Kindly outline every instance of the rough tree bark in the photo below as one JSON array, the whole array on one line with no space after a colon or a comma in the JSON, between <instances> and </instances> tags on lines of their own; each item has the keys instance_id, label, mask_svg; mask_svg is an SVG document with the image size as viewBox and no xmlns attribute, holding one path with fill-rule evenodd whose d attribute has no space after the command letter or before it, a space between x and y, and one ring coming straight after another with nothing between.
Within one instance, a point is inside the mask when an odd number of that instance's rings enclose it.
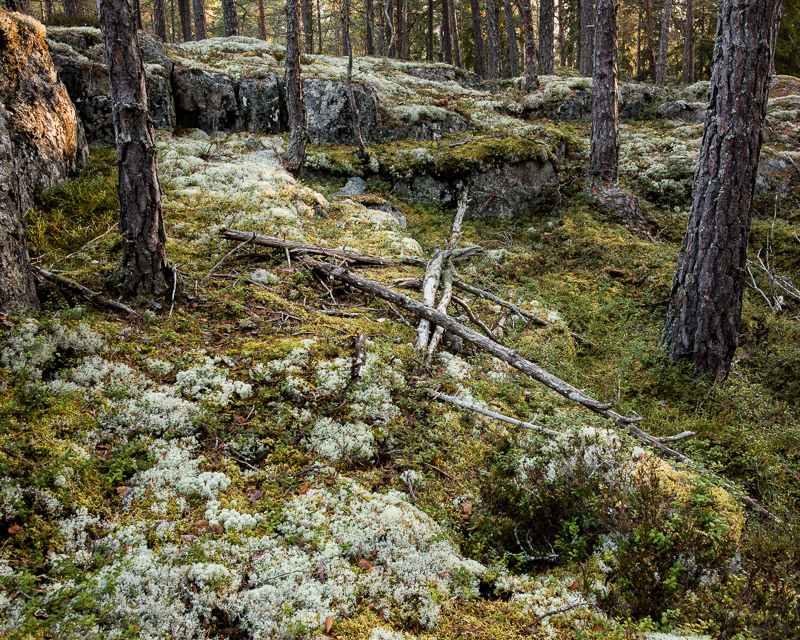
<instances>
[{"instance_id":1,"label":"rough tree bark","mask_svg":"<svg viewBox=\"0 0 800 640\"><path fill-rule=\"evenodd\" d=\"M670 26L671 18L672 0L665 0L664 9L664 13L661 32L659 55L656 77L656 86L663 87L666 81L666 60L668 51Z\"/></svg>"},{"instance_id":2,"label":"rough tree bark","mask_svg":"<svg viewBox=\"0 0 800 640\"><path fill-rule=\"evenodd\" d=\"M239 28L235 0L222 0L223 17L224 21L225 35L226 37L239 35Z\"/></svg>"},{"instance_id":3,"label":"rough tree bark","mask_svg":"<svg viewBox=\"0 0 800 640\"><path fill-rule=\"evenodd\" d=\"M429 63L434 61L434 20L435 0L427 0L427 22L426 45L426 59Z\"/></svg>"},{"instance_id":4,"label":"rough tree bark","mask_svg":"<svg viewBox=\"0 0 800 640\"><path fill-rule=\"evenodd\" d=\"M266 40L266 26L265 19L264 0L257 0L257 18L259 33L259 39Z\"/></svg>"},{"instance_id":5,"label":"rough tree bark","mask_svg":"<svg viewBox=\"0 0 800 640\"><path fill-rule=\"evenodd\" d=\"M317 51L318 55L322 55L323 51L323 46L324 40L322 36L322 21L321 0L317 0L317 35L318 33L317 42Z\"/></svg>"},{"instance_id":6,"label":"rough tree bark","mask_svg":"<svg viewBox=\"0 0 800 640\"><path fill-rule=\"evenodd\" d=\"M195 39L199 41L203 40L207 38L207 29L205 11L205 4L204 0L192 0L194 24L195 35ZM259 0L259 7L261 11L259 15L259 26L261 26L263 19L263 7L262 0ZM163 11L163 2L162 4L162 13Z\"/></svg>"},{"instance_id":7,"label":"rough tree bark","mask_svg":"<svg viewBox=\"0 0 800 640\"><path fill-rule=\"evenodd\" d=\"M554 25L555 11L554 0L541 0L540 7L539 38L539 62L538 73L544 75L552 75L554 71ZM522 0L523 4L528 0Z\"/></svg>"},{"instance_id":8,"label":"rough tree bark","mask_svg":"<svg viewBox=\"0 0 800 640\"><path fill-rule=\"evenodd\" d=\"M654 51L654 43L652 37L652 30L651 0L644 0L645 12L645 31L647 47L647 51L649 70L652 82L655 83L656 79L656 67Z\"/></svg>"},{"instance_id":9,"label":"rough tree bark","mask_svg":"<svg viewBox=\"0 0 800 640\"><path fill-rule=\"evenodd\" d=\"M510 0L504 0L504 7L510 66L510 73L511 77L518 77L520 73L519 70L519 50L517 42L516 25L513 9Z\"/></svg>"},{"instance_id":10,"label":"rough tree bark","mask_svg":"<svg viewBox=\"0 0 800 640\"><path fill-rule=\"evenodd\" d=\"M487 74L486 63L486 54L484 44L483 29L481 17L481 12L479 0L470 0L471 16L473 27L475 47L476 71L480 77L485 79Z\"/></svg>"},{"instance_id":11,"label":"rough tree bark","mask_svg":"<svg viewBox=\"0 0 800 640\"><path fill-rule=\"evenodd\" d=\"M564 17L564 0L558 0L558 20L559 28L558 32L559 50L559 58L560 64L563 68L567 65L566 44Z\"/></svg>"},{"instance_id":12,"label":"rough tree bark","mask_svg":"<svg viewBox=\"0 0 800 640\"><path fill-rule=\"evenodd\" d=\"M44 0L44 9L45 17L48 22L51 20L54 13L54 4L53 0Z\"/></svg>"},{"instance_id":13,"label":"rough tree bark","mask_svg":"<svg viewBox=\"0 0 800 640\"><path fill-rule=\"evenodd\" d=\"M120 227L123 237L123 250L121 274L123 292L129 297L148 296L160 296L168 291L174 276L167 264L165 247L166 237L162 214L161 192L158 175L154 128L147 115L146 76L136 31L127 0L98 0L100 22L105 44L111 102L117 144L118 188L120 207Z\"/></svg>"},{"instance_id":14,"label":"rough tree bark","mask_svg":"<svg viewBox=\"0 0 800 640\"><path fill-rule=\"evenodd\" d=\"M498 11L496 0L486 0L486 40L487 62L487 77L492 78L499 78L502 74L502 60L500 42Z\"/></svg>"},{"instance_id":15,"label":"rough tree bark","mask_svg":"<svg viewBox=\"0 0 800 640\"><path fill-rule=\"evenodd\" d=\"M521 8L525 39L525 62L526 78L525 91L530 92L537 88L539 83L537 72L538 64L537 60L536 35L535 36L530 0L521 0Z\"/></svg>"},{"instance_id":16,"label":"rough tree bark","mask_svg":"<svg viewBox=\"0 0 800 640\"><path fill-rule=\"evenodd\" d=\"M164 0L153 0L153 27L155 35L160 38L163 42L167 42L166 20L164 4Z\"/></svg>"},{"instance_id":17,"label":"rough tree bark","mask_svg":"<svg viewBox=\"0 0 800 640\"><path fill-rule=\"evenodd\" d=\"M408 59L408 43L407 20L407 15L408 11L407 4L407 0L397 0L397 48L398 58L403 59Z\"/></svg>"},{"instance_id":18,"label":"rough tree bark","mask_svg":"<svg viewBox=\"0 0 800 640\"><path fill-rule=\"evenodd\" d=\"M449 14L449 8L450 0L442 0L441 4L442 22L441 34L442 38L442 46L444 54L444 61L449 64L453 64L452 47Z\"/></svg>"},{"instance_id":19,"label":"rough tree bark","mask_svg":"<svg viewBox=\"0 0 800 640\"><path fill-rule=\"evenodd\" d=\"M580 48L579 71L582 76L590 77L593 76L594 47L595 33L595 19L594 0L580 0L580 12L581 16L580 37Z\"/></svg>"},{"instance_id":20,"label":"rough tree bark","mask_svg":"<svg viewBox=\"0 0 800 640\"><path fill-rule=\"evenodd\" d=\"M375 18L374 13L374 0L365 0L366 17L365 34L366 39L365 44L365 52L367 56L374 56L376 52L375 48L374 27L374 22Z\"/></svg>"},{"instance_id":21,"label":"rough tree bark","mask_svg":"<svg viewBox=\"0 0 800 640\"><path fill-rule=\"evenodd\" d=\"M695 63L694 40L694 11L693 0L687 0L686 11L686 21L684 37L684 46L682 67L681 80L681 84L685 86L695 82Z\"/></svg>"},{"instance_id":22,"label":"rough tree bark","mask_svg":"<svg viewBox=\"0 0 800 640\"><path fill-rule=\"evenodd\" d=\"M193 40L192 18L191 13L191 5L190 0L178 0L178 6L182 32L182 38L185 43Z\"/></svg>"},{"instance_id":23,"label":"rough tree bark","mask_svg":"<svg viewBox=\"0 0 800 640\"><path fill-rule=\"evenodd\" d=\"M133 17L135 22L135 26L137 30L142 30L142 26L141 7L140 0L132 0L132 5Z\"/></svg>"},{"instance_id":24,"label":"rough tree bark","mask_svg":"<svg viewBox=\"0 0 800 640\"><path fill-rule=\"evenodd\" d=\"M287 104L291 129L290 138L287 148L286 168L290 171L295 172L301 168L304 162L307 139L306 128L307 115L302 88L300 62L300 7L299 0L287 0L286 4L287 22L287 40L285 66L285 73Z\"/></svg>"},{"instance_id":25,"label":"rough tree bark","mask_svg":"<svg viewBox=\"0 0 800 640\"><path fill-rule=\"evenodd\" d=\"M618 161L620 141L618 127L617 59L617 14L620 0L596 0L596 11L593 20L595 25L594 52L592 125L589 165L586 179L587 191L592 191L615 188L618 180Z\"/></svg>"},{"instance_id":26,"label":"rough tree bark","mask_svg":"<svg viewBox=\"0 0 800 640\"><path fill-rule=\"evenodd\" d=\"M751 210L761 146L761 128L766 112L770 81L771 31L779 20L781 0L765 0L757 3L746 0L722 0L720 4L706 122L695 179L692 208L674 279L662 343L671 359L689 361L697 373L708 373L721 380L727 376L737 347L740 326Z\"/></svg>"},{"instance_id":27,"label":"rough tree bark","mask_svg":"<svg viewBox=\"0 0 800 640\"><path fill-rule=\"evenodd\" d=\"M449 5L449 20L451 29L451 37L453 49L453 54L454 64L458 67L462 66L459 38L458 24L456 19L455 0L450 0Z\"/></svg>"},{"instance_id":28,"label":"rough tree bark","mask_svg":"<svg viewBox=\"0 0 800 640\"><path fill-rule=\"evenodd\" d=\"M78 11L77 0L63 0L64 13L68 17L74 17L78 15Z\"/></svg>"},{"instance_id":29,"label":"rough tree bark","mask_svg":"<svg viewBox=\"0 0 800 640\"><path fill-rule=\"evenodd\" d=\"M309 54L314 54L313 39L313 11L312 0L302 0L301 7L301 12L304 38L305 48L305 52Z\"/></svg>"}]
</instances>

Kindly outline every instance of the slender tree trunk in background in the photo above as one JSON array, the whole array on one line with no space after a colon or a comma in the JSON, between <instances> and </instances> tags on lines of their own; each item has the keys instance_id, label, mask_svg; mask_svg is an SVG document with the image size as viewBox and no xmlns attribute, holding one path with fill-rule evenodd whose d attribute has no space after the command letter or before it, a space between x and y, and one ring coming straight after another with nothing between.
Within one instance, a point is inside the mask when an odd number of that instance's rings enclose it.
<instances>
[{"instance_id":1,"label":"slender tree trunk in background","mask_svg":"<svg viewBox=\"0 0 800 640\"><path fill-rule=\"evenodd\" d=\"M453 56L454 64L458 67L462 67L459 39L458 23L456 19L455 0L449 0L449 19L451 30L451 37L453 49Z\"/></svg>"},{"instance_id":2,"label":"slender tree trunk in background","mask_svg":"<svg viewBox=\"0 0 800 640\"><path fill-rule=\"evenodd\" d=\"M207 29L205 11L205 5L204 0L192 0L194 22L195 38L198 41L207 39ZM263 20L263 0L259 0L259 29L262 30ZM265 34L260 37L265 40Z\"/></svg>"},{"instance_id":3,"label":"slender tree trunk in background","mask_svg":"<svg viewBox=\"0 0 800 640\"><path fill-rule=\"evenodd\" d=\"M259 33L259 39L266 40L266 26L265 21L264 0L257 0L257 17Z\"/></svg>"},{"instance_id":4,"label":"slender tree trunk in background","mask_svg":"<svg viewBox=\"0 0 800 640\"><path fill-rule=\"evenodd\" d=\"M289 171L296 172L301 168L304 162L307 139L306 126L306 110L302 88L300 61L301 44L300 37L300 7L299 0L287 0L286 6L287 18L287 39L285 65L285 75L287 103L291 132L286 154L287 158L286 164Z\"/></svg>"},{"instance_id":5,"label":"slender tree trunk in background","mask_svg":"<svg viewBox=\"0 0 800 640\"><path fill-rule=\"evenodd\" d=\"M301 5L301 11L304 39L305 53L310 54L314 54L313 38L313 0L302 0ZM258 1L263 2L263 0Z\"/></svg>"},{"instance_id":6,"label":"slender tree trunk in background","mask_svg":"<svg viewBox=\"0 0 800 640\"><path fill-rule=\"evenodd\" d=\"M587 191L610 189L616 188L618 177L618 162L620 141L618 127L617 59L617 16L620 0L596 0L594 49L592 122L589 167L587 173Z\"/></svg>"},{"instance_id":7,"label":"slender tree trunk in background","mask_svg":"<svg viewBox=\"0 0 800 640\"><path fill-rule=\"evenodd\" d=\"M375 48L374 27L374 22L375 18L374 13L374 0L365 0L366 16L366 30L365 54L368 56L374 56L376 52Z\"/></svg>"},{"instance_id":8,"label":"slender tree trunk in background","mask_svg":"<svg viewBox=\"0 0 800 640\"><path fill-rule=\"evenodd\" d=\"M638 76L641 71L641 37L642 17L641 13L637 11L638 17L637 23L636 42L636 75Z\"/></svg>"},{"instance_id":9,"label":"slender tree trunk in background","mask_svg":"<svg viewBox=\"0 0 800 640\"><path fill-rule=\"evenodd\" d=\"M142 24L141 9L140 0L132 0L132 13L136 29L138 30L142 30Z\"/></svg>"},{"instance_id":10,"label":"slender tree trunk in background","mask_svg":"<svg viewBox=\"0 0 800 640\"><path fill-rule=\"evenodd\" d=\"M358 156L363 161L368 161L369 157L366 151L360 124L360 118L352 86L352 74L353 60L352 45L350 39L350 11L349 0L343 0L343 9L344 29L343 31L344 45L348 52L347 79L346 83L349 103L352 119L353 133L358 149Z\"/></svg>"},{"instance_id":11,"label":"slender tree trunk in background","mask_svg":"<svg viewBox=\"0 0 800 640\"><path fill-rule=\"evenodd\" d=\"M782 13L782 2L778 4L777 15L773 22L773 27L770 35L771 39L771 49L770 72L770 76L774 77L776 75L775 62L775 54Z\"/></svg>"},{"instance_id":12,"label":"slender tree trunk in background","mask_svg":"<svg viewBox=\"0 0 800 640\"><path fill-rule=\"evenodd\" d=\"M444 60L447 64L453 64L452 49L449 15L449 0L442 0L441 8L442 22L442 28L441 32L442 36L442 45Z\"/></svg>"},{"instance_id":13,"label":"slender tree trunk in background","mask_svg":"<svg viewBox=\"0 0 800 640\"><path fill-rule=\"evenodd\" d=\"M573 51L575 58L574 63L574 67L580 71L580 67L582 56L582 41L581 34L583 33L582 20L582 4L583 0L576 0L576 21L577 37L574 46Z\"/></svg>"},{"instance_id":14,"label":"slender tree trunk in background","mask_svg":"<svg viewBox=\"0 0 800 640\"><path fill-rule=\"evenodd\" d=\"M49 22L52 18L54 11L54 7L53 0L44 0L44 9L45 19Z\"/></svg>"},{"instance_id":15,"label":"slender tree trunk in background","mask_svg":"<svg viewBox=\"0 0 800 640\"><path fill-rule=\"evenodd\" d=\"M486 0L486 39L487 61L487 78L499 78L502 74L502 63L498 15L496 0Z\"/></svg>"},{"instance_id":16,"label":"slender tree trunk in background","mask_svg":"<svg viewBox=\"0 0 800 640\"><path fill-rule=\"evenodd\" d=\"M406 23L407 9L407 0L397 0L397 46L398 58L403 59L407 59L408 43L408 36Z\"/></svg>"},{"instance_id":17,"label":"slender tree trunk in background","mask_svg":"<svg viewBox=\"0 0 800 640\"><path fill-rule=\"evenodd\" d=\"M671 360L689 360L697 373L709 373L722 380L728 374L738 343L747 261L747 251L751 211L761 147L761 128L766 112L770 81L771 33L779 19L781 0L721 0L709 93L709 105L694 186L692 209L678 260L662 342Z\"/></svg>"},{"instance_id":18,"label":"slender tree trunk in background","mask_svg":"<svg viewBox=\"0 0 800 640\"><path fill-rule=\"evenodd\" d=\"M123 250L121 276L123 292L130 297L162 295L168 291L174 276L167 264L165 248L166 238L162 216L161 193L158 176L155 131L147 116L146 78L134 21L127 0L99 0L98 5L100 22L104 38L110 85L110 94L117 145L118 189L120 208L120 227L123 237Z\"/></svg>"},{"instance_id":19,"label":"slender tree trunk in background","mask_svg":"<svg viewBox=\"0 0 800 640\"><path fill-rule=\"evenodd\" d=\"M579 67L579 71L582 76L593 77L595 26L595 19L594 0L581 0L580 4L581 18L581 29L580 33L581 47L581 53Z\"/></svg>"},{"instance_id":20,"label":"slender tree trunk in background","mask_svg":"<svg viewBox=\"0 0 800 640\"><path fill-rule=\"evenodd\" d=\"M384 0L385 22L385 36L388 48L388 56L393 58L396 57L396 35L394 25L394 9L393 0Z\"/></svg>"},{"instance_id":21,"label":"slender tree trunk in background","mask_svg":"<svg viewBox=\"0 0 800 640\"><path fill-rule=\"evenodd\" d=\"M519 50L517 40L516 27L516 23L512 5L510 0L504 0L504 9L509 53L510 67L510 71L511 77L517 77L520 75L519 64Z\"/></svg>"},{"instance_id":22,"label":"slender tree trunk in background","mask_svg":"<svg viewBox=\"0 0 800 640\"><path fill-rule=\"evenodd\" d=\"M317 48L317 52L320 56L323 52L323 42L322 21L321 4L321 0L317 0L317 42L318 40Z\"/></svg>"},{"instance_id":23,"label":"slender tree trunk in background","mask_svg":"<svg viewBox=\"0 0 800 640\"><path fill-rule=\"evenodd\" d=\"M427 22L426 45L426 59L429 63L434 61L434 14L435 0L428 0L427 5Z\"/></svg>"},{"instance_id":24,"label":"slender tree trunk in background","mask_svg":"<svg viewBox=\"0 0 800 640\"><path fill-rule=\"evenodd\" d=\"M190 0L178 0L178 6L182 32L182 39L185 43L193 40L193 32L192 25Z\"/></svg>"},{"instance_id":25,"label":"slender tree trunk in background","mask_svg":"<svg viewBox=\"0 0 800 640\"><path fill-rule=\"evenodd\" d=\"M645 0L645 31L647 47L647 52L649 69L652 83L655 83L656 79L656 67L654 51L654 43L652 37L652 31L651 0Z\"/></svg>"},{"instance_id":26,"label":"slender tree trunk in background","mask_svg":"<svg viewBox=\"0 0 800 640\"><path fill-rule=\"evenodd\" d=\"M486 58L486 54L484 44L483 29L481 17L481 13L479 0L470 0L471 14L474 36L476 64L476 71L479 76L484 79L487 77Z\"/></svg>"},{"instance_id":27,"label":"slender tree trunk in background","mask_svg":"<svg viewBox=\"0 0 800 640\"><path fill-rule=\"evenodd\" d=\"M555 11L554 0L540 0L539 44L539 73L543 75L552 75L554 71L554 13Z\"/></svg>"},{"instance_id":28,"label":"slender tree trunk in background","mask_svg":"<svg viewBox=\"0 0 800 640\"><path fill-rule=\"evenodd\" d=\"M561 67L566 67L567 63L565 34L564 13L563 8L564 0L558 0L558 19L559 29L558 33L559 49L559 59Z\"/></svg>"},{"instance_id":29,"label":"slender tree trunk in background","mask_svg":"<svg viewBox=\"0 0 800 640\"><path fill-rule=\"evenodd\" d=\"M77 0L63 0L64 13L68 17L75 17L78 13Z\"/></svg>"},{"instance_id":30,"label":"slender tree trunk in background","mask_svg":"<svg viewBox=\"0 0 800 640\"><path fill-rule=\"evenodd\" d=\"M349 57L351 53L350 47L349 30L349 3L347 0L343 0L340 16L341 40L341 53L343 57Z\"/></svg>"},{"instance_id":31,"label":"slender tree trunk in background","mask_svg":"<svg viewBox=\"0 0 800 640\"><path fill-rule=\"evenodd\" d=\"M175 17L175 0L170 0L171 25L171 42L176 42Z\"/></svg>"},{"instance_id":32,"label":"slender tree trunk in background","mask_svg":"<svg viewBox=\"0 0 800 640\"><path fill-rule=\"evenodd\" d=\"M681 80L681 84L685 86L695 83L695 63L694 40L694 9L693 0L687 0L686 11L686 21L684 37L684 46L682 67Z\"/></svg>"},{"instance_id":33,"label":"slender tree trunk in background","mask_svg":"<svg viewBox=\"0 0 800 640\"><path fill-rule=\"evenodd\" d=\"M153 27L155 35L160 38L163 42L167 42L166 21L163 0L153 0Z\"/></svg>"},{"instance_id":34,"label":"slender tree trunk in background","mask_svg":"<svg viewBox=\"0 0 800 640\"><path fill-rule=\"evenodd\" d=\"M537 55L536 37L534 29L531 5L529 0L521 0L521 8L523 23L525 42L525 76L526 80L525 87L526 92L530 92L537 88L539 83L537 73L538 63L536 59Z\"/></svg>"},{"instance_id":35,"label":"slender tree trunk in background","mask_svg":"<svg viewBox=\"0 0 800 640\"><path fill-rule=\"evenodd\" d=\"M237 10L235 0L222 0L223 17L224 21L225 35L227 37L239 35L239 30ZM181 3L183 0L179 0Z\"/></svg>"},{"instance_id":36,"label":"slender tree trunk in background","mask_svg":"<svg viewBox=\"0 0 800 640\"><path fill-rule=\"evenodd\" d=\"M662 26L656 78L656 86L663 87L666 81L666 68L669 40L669 36L672 4L670 0L665 0L664 9L664 14Z\"/></svg>"}]
</instances>

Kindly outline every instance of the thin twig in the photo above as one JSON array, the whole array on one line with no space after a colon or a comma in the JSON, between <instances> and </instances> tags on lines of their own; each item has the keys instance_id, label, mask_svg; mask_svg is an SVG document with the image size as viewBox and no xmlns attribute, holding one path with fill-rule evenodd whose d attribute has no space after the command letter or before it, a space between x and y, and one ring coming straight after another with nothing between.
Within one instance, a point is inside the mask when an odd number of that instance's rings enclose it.
<instances>
[{"instance_id":1,"label":"thin twig","mask_svg":"<svg viewBox=\"0 0 800 640\"><path fill-rule=\"evenodd\" d=\"M209 272L204 279L204 283L207 282L210 277L213 273L229 256L243 247L248 244L253 242L257 234L253 231L252 237L246 241L242 242L220 259L212 268Z\"/></svg>"}]
</instances>

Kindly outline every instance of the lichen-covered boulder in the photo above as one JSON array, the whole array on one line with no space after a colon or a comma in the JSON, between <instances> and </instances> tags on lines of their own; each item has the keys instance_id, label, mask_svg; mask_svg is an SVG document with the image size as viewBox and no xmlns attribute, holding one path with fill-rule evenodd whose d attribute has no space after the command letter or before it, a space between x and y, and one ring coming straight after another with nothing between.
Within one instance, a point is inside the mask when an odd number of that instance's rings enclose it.
<instances>
[{"instance_id":1,"label":"lichen-covered boulder","mask_svg":"<svg viewBox=\"0 0 800 640\"><path fill-rule=\"evenodd\" d=\"M238 130L242 130L242 122L239 112L235 86L231 77L217 73L211 73L203 70L186 68L176 66L173 72L173 86L177 123L181 128L197 128L209 133Z\"/></svg>"},{"instance_id":2,"label":"lichen-covered boulder","mask_svg":"<svg viewBox=\"0 0 800 640\"><path fill-rule=\"evenodd\" d=\"M285 84L284 77L275 73L269 73L265 79L255 78L249 78L242 81L238 88L238 105L243 128L250 132L267 132L275 134L288 130L288 113L285 95Z\"/></svg>"},{"instance_id":3,"label":"lichen-covered boulder","mask_svg":"<svg viewBox=\"0 0 800 640\"><path fill-rule=\"evenodd\" d=\"M38 307L36 293L28 259L23 214L31 206L34 193L62 184L77 167L85 163L88 156L85 137L66 89L58 79L46 43L44 26L28 16L8 12L0 7L0 312L5 313L15 309Z\"/></svg>"},{"instance_id":4,"label":"lichen-covered boulder","mask_svg":"<svg viewBox=\"0 0 800 640\"><path fill-rule=\"evenodd\" d=\"M573 96L551 110L551 117L566 121L587 120L591 119L592 107L592 95L590 91L586 90L580 90Z\"/></svg>"},{"instance_id":5,"label":"lichen-covered boulder","mask_svg":"<svg viewBox=\"0 0 800 640\"><path fill-rule=\"evenodd\" d=\"M303 91L306 103L308 136L313 144L346 143L354 143L352 115L345 83L331 80L307 79L303 81ZM381 138L381 122L378 110L378 102L375 90L368 85L354 84L353 91L360 118L362 134L365 142L378 142Z\"/></svg>"},{"instance_id":6,"label":"lichen-covered boulder","mask_svg":"<svg viewBox=\"0 0 800 640\"><path fill-rule=\"evenodd\" d=\"M706 109L704 104L698 103L689 103L683 100L664 102L658 109L658 116L664 119L679 120L690 123L701 124L705 122L706 114Z\"/></svg>"}]
</instances>

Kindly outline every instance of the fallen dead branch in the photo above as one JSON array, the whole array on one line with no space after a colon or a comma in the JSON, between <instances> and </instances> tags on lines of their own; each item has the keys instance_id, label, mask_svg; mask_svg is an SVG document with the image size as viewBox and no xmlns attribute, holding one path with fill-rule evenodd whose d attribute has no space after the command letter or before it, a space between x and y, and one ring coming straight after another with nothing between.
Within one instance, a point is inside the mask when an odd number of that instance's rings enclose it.
<instances>
[{"instance_id":1,"label":"fallen dead branch","mask_svg":"<svg viewBox=\"0 0 800 640\"><path fill-rule=\"evenodd\" d=\"M103 308L110 309L114 311L131 315L137 314L132 308L122 303L115 301L76 282L59 275L54 274L40 267L32 266L34 273L44 279L81 294L97 306Z\"/></svg>"}]
</instances>

